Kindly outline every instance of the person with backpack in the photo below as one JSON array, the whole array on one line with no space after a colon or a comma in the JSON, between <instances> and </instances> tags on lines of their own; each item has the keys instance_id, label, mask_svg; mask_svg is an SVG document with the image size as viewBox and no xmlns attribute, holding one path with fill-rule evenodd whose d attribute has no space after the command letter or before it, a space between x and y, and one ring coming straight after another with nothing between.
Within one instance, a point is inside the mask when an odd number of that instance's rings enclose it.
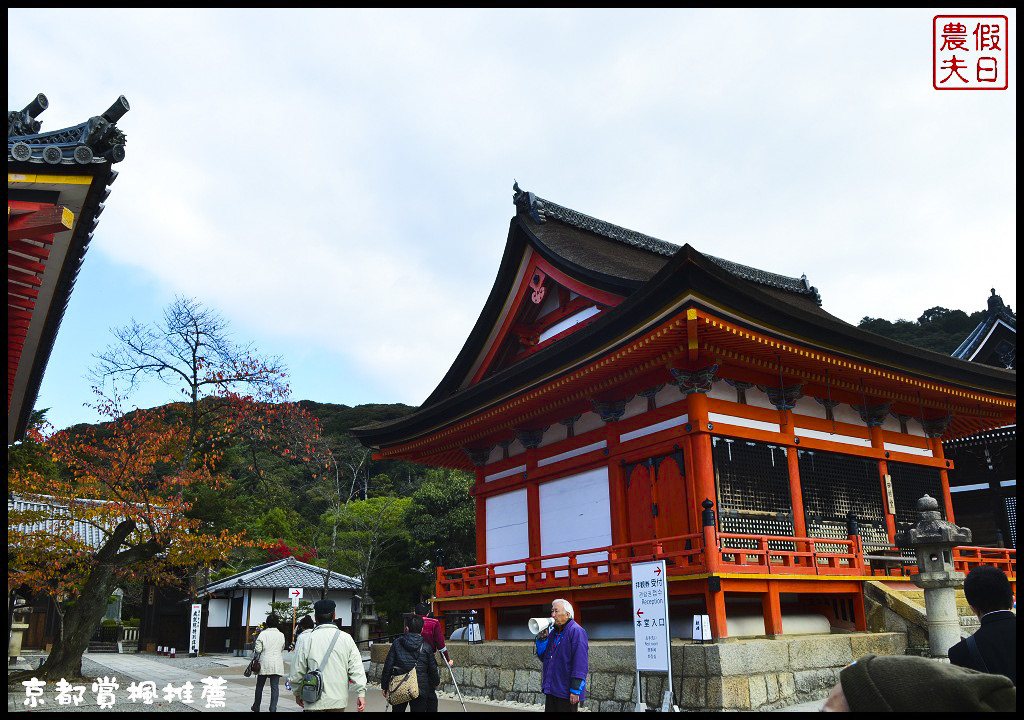
<instances>
[{"instance_id":1,"label":"person with backpack","mask_svg":"<svg viewBox=\"0 0 1024 720\"><path fill-rule=\"evenodd\" d=\"M415 669L417 696L409 701L392 704L393 712L404 712L407 707L413 712L438 712L438 700L435 690L441 682L433 646L423 639L423 616L413 614L407 621L404 634L397 637L393 643L385 660L380 681L383 694L390 704L392 699L389 695L389 687L393 678L400 678Z\"/></svg>"},{"instance_id":2,"label":"person with backpack","mask_svg":"<svg viewBox=\"0 0 1024 720\"><path fill-rule=\"evenodd\" d=\"M334 624L336 605L333 600L325 599L314 603L315 627L303 634L303 642L297 643L289 679L297 703L305 711L345 711L350 691L357 695L356 710L362 713L365 709L366 678L361 655L352 637Z\"/></svg>"}]
</instances>

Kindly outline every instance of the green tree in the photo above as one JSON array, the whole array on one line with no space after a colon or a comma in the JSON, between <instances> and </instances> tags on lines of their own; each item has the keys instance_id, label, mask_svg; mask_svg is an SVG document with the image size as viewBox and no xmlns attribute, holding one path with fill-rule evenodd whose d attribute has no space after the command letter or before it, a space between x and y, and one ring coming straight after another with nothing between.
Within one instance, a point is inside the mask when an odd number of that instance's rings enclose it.
<instances>
[{"instance_id":1,"label":"green tree","mask_svg":"<svg viewBox=\"0 0 1024 720\"><path fill-rule=\"evenodd\" d=\"M467 473L455 470L431 468L427 470L422 485L413 493L407 514L409 531L414 543L414 555L420 562L433 566L439 549L447 567L461 567L476 564L475 502L470 493L475 479Z\"/></svg>"}]
</instances>

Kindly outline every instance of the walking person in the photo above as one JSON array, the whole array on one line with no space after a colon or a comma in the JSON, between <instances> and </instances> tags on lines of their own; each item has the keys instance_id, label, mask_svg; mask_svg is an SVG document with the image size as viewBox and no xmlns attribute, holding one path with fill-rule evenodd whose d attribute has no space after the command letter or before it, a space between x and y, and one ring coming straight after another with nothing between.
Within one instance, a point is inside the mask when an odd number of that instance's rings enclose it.
<instances>
[{"instance_id":1,"label":"walking person","mask_svg":"<svg viewBox=\"0 0 1024 720\"><path fill-rule=\"evenodd\" d=\"M404 712L408 706L411 712L438 712L438 702L436 689L440 683L440 676L433 646L423 639L423 617L417 614L408 619L404 634L395 639L385 660L380 681L383 695L387 698L389 685L393 677L405 674L415 667L419 696L407 703L400 703L392 706L393 712Z\"/></svg>"},{"instance_id":2,"label":"walking person","mask_svg":"<svg viewBox=\"0 0 1024 720\"><path fill-rule=\"evenodd\" d=\"M962 640L948 650L948 658L952 664L984 672L1005 675L1016 685L1017 676L1016 669L1016 617L1013 609L1013 590L1005 573L997 567L981 565L971 569L964 581L964 594L971 609L979 618L981 625L970 638Z\"/></svg>"},{"instance_id":3,"label":"walking person","mask_svg":"<svg viewBox=\"0 0 1024 720\"><path fill-rule=\"evenodd\" d=\"M297 643L289 679L297 704L306 711L344 711L347 705L350 691L357 695L356 710L362 713L365 709L366 678L361 655L352 637L334 624L336 604L333 600L323 599L314 603L314 617L316 625L313 629L305 632ZM304 702L302 698L302 682L304 674L317 669L322 673L323 689L320 699L314 702Z\"/></svg>"},{"instance_id":4,"label":"walking person","mask_svg":"<svg viewBox=\"0 0 1024 720\"><path fill-rule=\"evenodd\" d=\"M297 623L295 629L295 633L291 644L288 649L291 651L295 650L297 646L299 637L305 632L314 628L315 627L315 623L311 615L304 615Z\"/></svg>"},{"instance_id":5,"label":"walking person","mask_svg":"<svg viewBox=\"0 0 1024 720\"><path fill-rule=\"evenodd\" d=\"M588 673L588 635L574 619L574 611L570 603L562 599L552 601L551 614L554 624L550 631L544 630L536 636L536 653L543 663L542 674L542 691L545 695L545 712L576 712L585 695L585 686Z\"/></svg>"},{"instance_id":6,"label":"walking person","mask_svg":"<svg viewBox=\"0 0 1024 720\"><path fill-rule=\"evenodd\" d=\"M284 634L279 629L280 623L278 617L271 612L264 623L265 627L257 636L254 647L254 652L259 654L260 670L257 676L254 702L251 708L252 712L259 712L265 683L270 680L271 694L269 712L276 712L278 707L280 678L284 673L284 663L282 653L285 642Z\"/></svg>"},{"instance_id":7,"label":"walking person","mask_svg":"<svg viewBox=\"0 0 1024 720\"><path fill-rule=\"evenodd\" d=\"M425 641L431 645L435 651L440 652L450 666L454 666L454 662L451 658L447 649L444 637L438 620L430 616L431 608L430 603L426 602L421 602L416 605L415 613L423 619L423 626L422 635Z\"/></svg>"}]
</instances>

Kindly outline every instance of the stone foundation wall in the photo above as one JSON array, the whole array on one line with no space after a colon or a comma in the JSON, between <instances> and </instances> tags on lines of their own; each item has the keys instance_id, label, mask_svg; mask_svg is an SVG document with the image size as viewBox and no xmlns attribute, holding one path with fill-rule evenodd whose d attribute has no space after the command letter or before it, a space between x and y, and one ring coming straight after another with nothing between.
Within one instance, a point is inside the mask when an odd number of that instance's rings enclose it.
<instances>
[{"instance_id":1,"label":"stone foundation wall","mask_svg":"<svg viewBox=\"0 0 1024 720\"><path fill-rule=\"evenodd\" d=\"M765 710L811 700L824 699L838 679L838 672L855 659L867 654L902 655L906 649L905 633L853 633L803 636L777 639L740 639L705 645L673 640L672 659L674 693L681 708L690 710L707 709ZM455 665L454 674L463 696L542 705L540 662L534 654L532 641L496 641L473 645L451 642L448 647ZM635 665L633 643L619 641L591 641L585 708L605 712L632 711L635 705ZM660 708L665 676L645 676L642 684L649 707ZM390 645L377 644L371 650L370 680L377 683ZM455 692L450 676L441 659L442 691Z\"/></svg>"}]
</instances>

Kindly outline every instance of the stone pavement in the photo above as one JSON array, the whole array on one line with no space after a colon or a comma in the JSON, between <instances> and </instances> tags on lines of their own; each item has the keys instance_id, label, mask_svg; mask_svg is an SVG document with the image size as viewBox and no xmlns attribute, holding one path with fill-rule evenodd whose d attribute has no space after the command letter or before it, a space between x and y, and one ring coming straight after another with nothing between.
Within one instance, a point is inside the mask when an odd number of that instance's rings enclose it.
<instances>
[{"instance_id":1,"label":"stone pavement","mask_svg":"<svg viewBox=\"0 0 1024 720\"><path fill-rule=\"evenodd\" d=\"M83 672L88 676L116 678L119 687L114 693L114 706L100 707L90 683L84 683L83 701L79 705L58 703L54 683L47 684L35 707L25 703L26 693L23 687L10 686L8 693L8 712L249 712L254 698L256 677L247 678L242 674L249 659L225 654L207 655L197 658L179 657L174 659L147 654L86 654L83 658ZM465 707L470 712L538 712L541 706L510 702L466 700ZM129 698L129 685L152 680L158 695L148 704L141 699L132 702ZM166 701L163 690L168 684L179 688L189 681L193 687L193 702ZM377 685L370 684L366 693L368 712L386 712L388 708ZM225 681L219 684L223 691L217 707L207 707L208 700L201 695L211 679ZM278 712L297 712L301 710L282 681ZM456 696L441 696L439 703L439 712L463 712L463 705ZM776 712L816 712L824 702L820 700L780 708ZM266 712L269 704L270 690L265 686L261 710ZM354 711L355 698L351 696L348 711ZM42 658L28 658L36 666ZM291 653L285 653L286 663L290 663Z\"/></svg>"}]
</instances>

